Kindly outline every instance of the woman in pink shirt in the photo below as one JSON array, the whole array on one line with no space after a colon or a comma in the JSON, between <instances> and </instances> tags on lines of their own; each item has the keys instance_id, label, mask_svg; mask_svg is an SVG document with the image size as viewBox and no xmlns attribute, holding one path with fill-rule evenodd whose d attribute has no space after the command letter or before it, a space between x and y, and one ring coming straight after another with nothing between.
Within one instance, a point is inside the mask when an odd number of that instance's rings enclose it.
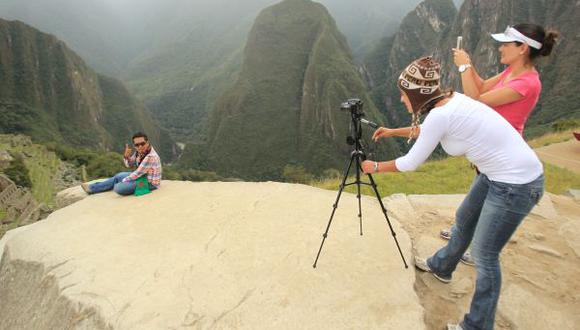
<instances>
[{"instance_id":1,"label":"woman in pink shirt","mask_svg":"<svg viewBox=\"0 0 580 330\"><path fill-rule=\"evenodd\" d=\"M508 66L504 71L491 78L485 80L480 77L473 66L467 53L462 49L454 49L454 61L460 72L464 94L491 107L503 116L519 133L523 135L524 125L537 102L541 92L541 83L534 62L539 56L549 56L559 35L557 31L545 31L543 27L533 24L520 24L513 26L508 26L504 33L492 34L493 38L501 43L499 49L501 63Z\"/></svg>"},{"instance_id":2,"label":"woman in pink shirt","mask_svg":"<svg viewBox=\"0 0 580 330\"><path fill-rule=\"evenodd\" d=\"M501 43L499 48L500 54L500 62L508 67L504 71L491 78L484 80L479 76L470 60L469 55L462 49L453 49L454 55L454 61L460 72L464 94L491 107L506 119L522 136L525 124L530 114L538 102L542 87L538 72L535 68L534 62L539 56L549 56L559 35L557 31L545 31L543 27L533 24L519 24L514 26L508 26L504 33L492 34L493 38ZM467 252L460 260L467 265L475 265L471 253ZM450 239L451 229L444 229L440 233L441 238Z\"/></svg>"}]
</instances>

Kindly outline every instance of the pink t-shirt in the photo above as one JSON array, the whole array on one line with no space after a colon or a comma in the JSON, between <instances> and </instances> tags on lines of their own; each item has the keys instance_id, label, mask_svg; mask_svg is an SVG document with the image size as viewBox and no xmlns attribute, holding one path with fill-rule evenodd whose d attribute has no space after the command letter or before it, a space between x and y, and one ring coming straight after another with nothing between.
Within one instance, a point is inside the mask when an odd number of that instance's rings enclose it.
<instances>
[{"instance_id":1,"label":"pink t-shirt","mask_svg":"<svg viewBox=\"0 0 580 330\"><path fill-rule=\"evenodd\" d=\"M541 82L537 71L526 72L512 79L505 84L504 81L511 71L511 67L507 67L501 74L499 82L490 90L496 90L507 86L523 96L520 100L510 103L494 107L494 109L500 114L521 134L523 134L523 129L528 117L537 103L542 89Z\"/></svg>"}]
</instances>

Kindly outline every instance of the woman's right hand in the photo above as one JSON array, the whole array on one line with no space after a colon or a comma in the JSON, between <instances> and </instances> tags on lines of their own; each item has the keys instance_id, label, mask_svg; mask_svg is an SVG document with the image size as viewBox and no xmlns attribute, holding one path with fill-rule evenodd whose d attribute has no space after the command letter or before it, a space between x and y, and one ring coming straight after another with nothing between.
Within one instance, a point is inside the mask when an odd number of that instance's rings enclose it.
<instances>
[{"instance_id":1,"label":"woman's right hand","mask_svg":"<svg viewBox=\"0 0 580 330\"><path fill-rule=\"evenodd\" d=\"M374 133L372 137L373 141L376 142L377 142L379 138L385 137L389 137L393 136L393 130L388 128L383 127L379 127Z\"/></svg>"},{"instance_id":2,"label":"woman's right hand","mask_svg":"<svg viewBox=\"0 0 580 330\"><path fill-rule=\"evenodd\" d=\"M455 65L459 67L461 65L471 64L471 61L469 55L465 50L453 48L454 61Z\"/></svg>"}]
</instances>

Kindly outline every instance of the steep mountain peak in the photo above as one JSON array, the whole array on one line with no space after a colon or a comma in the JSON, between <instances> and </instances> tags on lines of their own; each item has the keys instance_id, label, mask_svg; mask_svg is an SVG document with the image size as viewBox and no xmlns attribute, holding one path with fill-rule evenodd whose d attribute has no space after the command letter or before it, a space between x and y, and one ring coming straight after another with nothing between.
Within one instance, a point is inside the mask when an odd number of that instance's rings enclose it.
<instances>
[{"instance_id":1,"label":"steep mountain peak","mask_svg":"<svg viewBox=\"0 0 580 330\"><path fill-rule=\"evenodd\" d=\"M342 167L347 148L343 141L348 132L349 115L338 111L341 102L355 95L368 101L366 111L373 119L379 117L376 108L366 97L365 87L360 74L353 62L347 42L324 6L308 0L286 0L262 11L256 19L245 48L241 73L235 85L218 100L216 108L212 115L209 137L212 162L220 173L254 179L279 178L286 164L298 164L317 174L327 169Z\"/></svg>"},{"instance_id":2,"label":"steep mountain peak","mask_svg":"<svg viewBox=\"0 0 580 330\"><path fill-rule=\"evenodd\" d=\"M131 96L120 82L113 79L97 75L80 57L54 36L43 33L19 21L9 21L0 19L0 133L24 133L40 141L54 141L77 146L87 146L119 149L127 142L127 137L137 130L146 130L153 140L165 146L167 156L172 154L171 142L150 119L142 106Z\"/></svg>"}]
</instances>

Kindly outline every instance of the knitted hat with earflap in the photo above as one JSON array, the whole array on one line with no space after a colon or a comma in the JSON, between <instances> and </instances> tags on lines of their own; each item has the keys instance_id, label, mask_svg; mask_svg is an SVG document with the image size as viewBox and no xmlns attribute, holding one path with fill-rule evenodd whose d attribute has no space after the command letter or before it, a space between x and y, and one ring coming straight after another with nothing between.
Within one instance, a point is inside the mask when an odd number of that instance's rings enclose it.
<instances>
[{"instance_id":1,"label":"knitted hat with earflap","mask_svg":"<svg viewBox=\"0 0 580 330\"><path fill-rule=\"evenodd\" d=\"M419 126L420 117L427 111L426 107L431 101L443 97L444 95L440 88L440 65L429 56L415 60L405 68L399 77L398 86L407 96L412 106L412 122L409 137L407 144L412 140Z\"/></svg>"},{"instance_id":2,"label":"knitted hat with earflap","mask_svg":"<svg viewBox=\"0 0 580 330\"><path fill-rule=\"evenodd\" d=\"M405 68L399 77L398 86L407 96L412 106L413 113L419 115L423 114L424 108L429 102L439 97L443 94L440 88L440 64L435 61L430 57L424 57L414 61Z\"/></svg>"}]
</instances>

